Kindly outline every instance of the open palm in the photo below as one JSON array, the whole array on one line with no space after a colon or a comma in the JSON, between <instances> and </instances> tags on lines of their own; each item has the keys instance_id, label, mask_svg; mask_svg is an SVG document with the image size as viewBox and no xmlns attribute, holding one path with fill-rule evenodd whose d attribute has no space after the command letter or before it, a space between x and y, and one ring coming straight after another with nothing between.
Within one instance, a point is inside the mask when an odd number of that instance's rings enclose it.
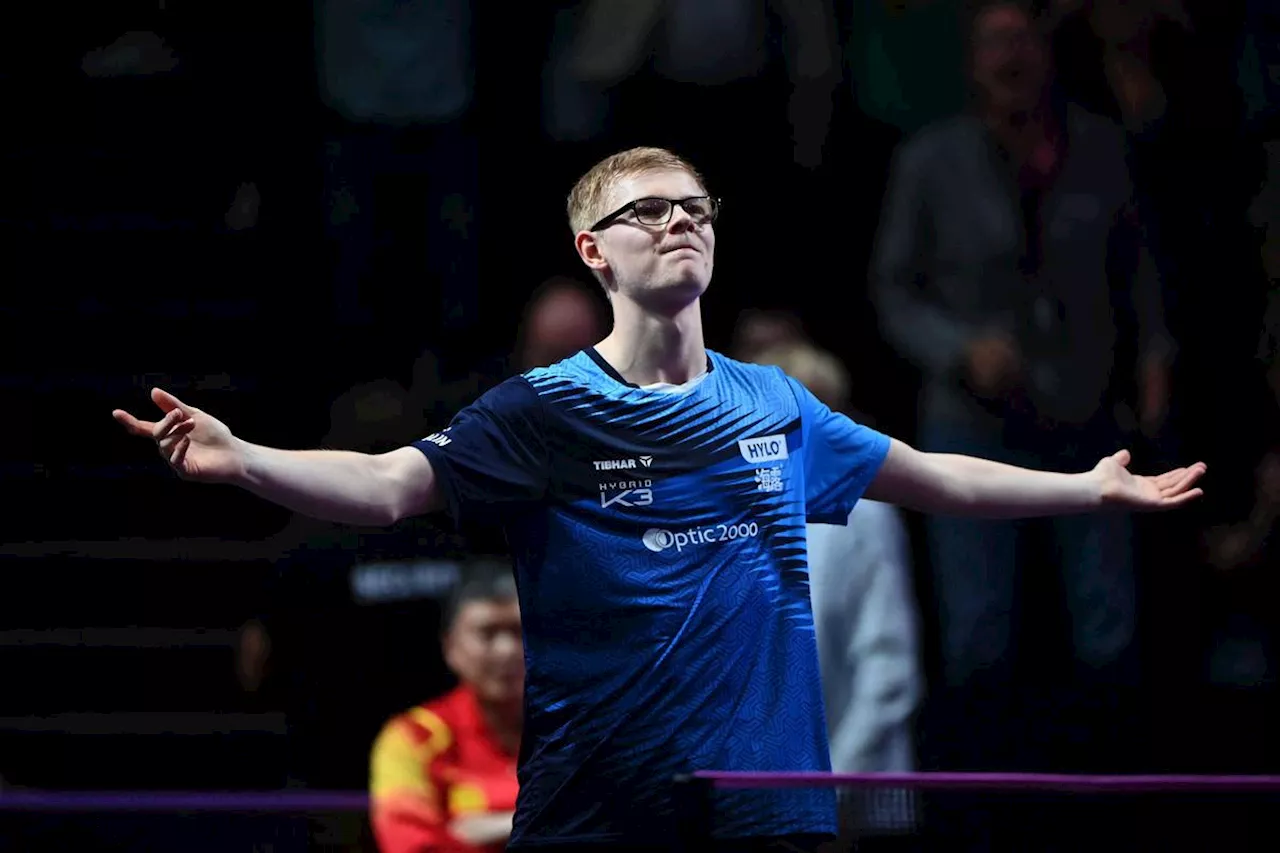
<instances>
[{"instance_id":1,"label":"open palm","mask_svg":"<svg viewBox=\"0 0 1280 853\"><path fill-rule=\"evenodd\" d=\"M243 472L243 458L238 441L223 423L200 409L184 404L168 392L155 388L151 393L152 400L164 415L158 422L143 421L122 410L113 410L113 416L130 434L155 441L162 457L184 479L208 482L226 482L234 479Z\"/></svg>"},{"instance_id":2,"label":"open palm","mask_svg":"<svg viewBox=\"0 0 1280 853\"><path fill-rule=\"evenodd\" d=\"M1094 468L1094 473L1099 479L1103 504L1114 508L1145 511L1165 510L1175 508L1201 496L1202 490L1193 486L1207 470L1203 463L1175 469L1153 476L1142 476L1131 473L1128 469L1131 457L1126 449L1101 460Z\"/></svg>"}]
</instances>

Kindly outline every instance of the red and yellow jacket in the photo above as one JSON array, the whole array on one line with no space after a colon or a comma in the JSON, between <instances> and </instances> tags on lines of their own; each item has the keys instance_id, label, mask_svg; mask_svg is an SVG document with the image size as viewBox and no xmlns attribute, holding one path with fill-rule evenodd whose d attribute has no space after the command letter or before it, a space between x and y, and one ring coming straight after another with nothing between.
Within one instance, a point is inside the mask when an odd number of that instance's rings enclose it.
<instances>
[{"instance_id":1,"label":"red and yellow jacket","mask_svg":"<svg viewBox=\"0 0 1280 853\"><path fill-rule=\"evenodd\" d=\"M411 709L389 720L376 739L371 754L371 821L381 853L461 853L502 851L502 844L477 847L455 838L448 829L453 821L466 815L514 811L517 793L516 756L503 749L487 729L475 694L463 685L441 697Z\"/></svg>"}]
</instances>

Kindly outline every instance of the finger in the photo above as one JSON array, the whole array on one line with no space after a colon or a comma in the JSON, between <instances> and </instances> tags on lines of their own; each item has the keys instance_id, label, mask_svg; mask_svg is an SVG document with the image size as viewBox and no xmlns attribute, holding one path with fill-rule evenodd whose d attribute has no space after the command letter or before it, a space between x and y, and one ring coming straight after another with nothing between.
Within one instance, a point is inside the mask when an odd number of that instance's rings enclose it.
<instances>
[{"instance_id":1,"label":"finger","mask_svg":"<svg viewBox=\"0 0 1280 853\"><path fill-rule=\"evenodd\" d=\"M170 465L176 468L180 468L184 462L186 454L191 442L189 437L183 436L178 442L168 460Z\"/></svg>"},{"instance_id":2,"label":"finger","mask_svg":"<svg viewBox=\"0 0 1280 853\"><path fill-rule=\"evenodd\" d=\"M1127 449L1123 449L1113 454L1112 458L1122 467L1127 468L1131 460L1131 454Z\"/></svg>"},{"instance_id":3,"label":"finger","mask_svg":"<svg viewBox=\"0 0 1280 853\"><path fill-rule=\"evenodd\" d=\"M155 423L148 421L141 421L129 413L122 410L117 409L112 412L113 419L120 423L129 434L141 437L151 438Z\"/></svg>"},{"instance_id":4,"label":"finger","mask_svg":"<svg viewBox=\"0 0 1280 853\"><path fill-rule=\"evenodd\" d=\"M176 425L180 423L184 416L182 410L176 408L171 410L158 422L155 425L152 432L152 436L155 440L159 441L166 437Z\"/></svg>"},{"instance_id":5,"label":"finger","mask_svg":"<svg viewBox=\"0 0 1280 853\"><path fill-rule=\"evenodd\" d=\"M1177 468L1165 472L1152 478L1156 485L1162 490L1169 488L1183 479L1186 475L1189 469L1185 468Z\"/></svg>"},{"instance_id":6,"label":"finger","mask_svg":"<svg viewBox=\"0 0 1280 853\"><path fill-rule=\"evenodd\" d=\"M1164 499L1162 506L1166 508L1174 508L1187 503L1203 495L1203 490L1199 488L1195 488L1177 495Z\"/></svg>"},{"instance_id":7,"label":"finger","mask_svg":"<svg viewBox=\"0 0 1280 853\"><path fill-rule=\"evenodd\" d=\"M162 453L169 454L179 441L184 440L194 428L194 421L189 419L175 426L165 437L159 441L159 446Z\"/></svg>"},{"instance_id":8,"label":"finger","mask_svg":"<svg viewBox=\"0 0 1280 853\"><path fill-rule=\"evenodd\" d=\"M1205 467L1200 462L1195 465L1174 469L1157 476L1153 479L1159 487L1163 489L1182 482L1188 478L1197 479L1205 473Z\"/></svg>"},{"instance_id":9,"label":"finger","mask_svg":"<svg viewBox=\"0 0 1280 853\"><path fill-rule=\"evenodd\" d=\"M152 389L151 394L151 398L156 405L163 411L167 413L175 409L183 409L191 412L191 407L186 406L177 398L168 392L157 387Z\"/></svg>"},{"instance_id":10,"label":"finger","mask_svg":"<svg viewBox=\"0 0 1280 853\"><path fill-rule=\"evenodd\" d=\"M1169 490L1176 493L1184 492L1202 476L1204 470L1194 467L1187 469L1183 469L1180 477L1169 486Z\"/></svg>"}]
</instances>

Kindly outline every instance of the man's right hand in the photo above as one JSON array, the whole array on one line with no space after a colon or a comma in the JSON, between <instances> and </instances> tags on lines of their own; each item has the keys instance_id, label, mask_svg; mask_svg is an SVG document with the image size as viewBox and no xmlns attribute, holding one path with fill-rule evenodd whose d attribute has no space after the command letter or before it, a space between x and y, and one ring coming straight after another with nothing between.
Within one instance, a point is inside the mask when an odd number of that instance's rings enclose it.
<instances>
[{"instance_id":1,"label":"man's right hand","mask_svg":"<svg viewBox=\"0 0 1280 853\"><path fill-rule=\"evenodd\" d=\"M966 354L966 363L970 385L978 395L993 399L1003 397L1014 389L1021 373L1021 358L1016 346L1008 337L999 334L982 336L970 342Z\"/></svg>"},{"instance_id":2,"label":"man's right hand","mask_svg":"<svg viewBox=\"0 0 1280 853\"><path fill-rule=\"evenodd\" d=\"M198 408L184 404L168 392L155 388L151 393L152 400L164 415L156 422L139 420L129 413L118 409L111 414L130 434L153 440L169 466L182 478L201 482L232 482L243 478L245 471L244 455L239 441L223 423Z\"/></svg>"}]
</instances>

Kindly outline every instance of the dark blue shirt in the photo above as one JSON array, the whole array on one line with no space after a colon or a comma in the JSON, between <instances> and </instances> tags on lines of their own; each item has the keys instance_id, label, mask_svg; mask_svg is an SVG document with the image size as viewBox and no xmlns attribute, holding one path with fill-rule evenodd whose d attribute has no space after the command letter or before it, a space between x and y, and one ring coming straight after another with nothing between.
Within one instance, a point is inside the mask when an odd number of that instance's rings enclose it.
<instances>
[{"instance_id":1,"label":"dark blue shirt","mask_svg":"<svg viewBox=\"0 0 1280 853\"><path fill-rule=\"evenodd\" d=\"M745 365L711 352L707 375L686 385L643 388L628 384L590 350L498 385L458 415L447 429L414 443L431 461L450 512L458 520L483 518L503 524L514 555L522 610L527 670L526 717L519 768L520 792L511 848L570 842L665 842L675 830L671 783L674 774L696 770L825 771L830 769L806 561L805 521L843 524L888 452L889 438L831 411L777 368ZM720 837L832 832L835 794L829 790L718 792L713 824Z\"/></svg>"}]
</instances>

